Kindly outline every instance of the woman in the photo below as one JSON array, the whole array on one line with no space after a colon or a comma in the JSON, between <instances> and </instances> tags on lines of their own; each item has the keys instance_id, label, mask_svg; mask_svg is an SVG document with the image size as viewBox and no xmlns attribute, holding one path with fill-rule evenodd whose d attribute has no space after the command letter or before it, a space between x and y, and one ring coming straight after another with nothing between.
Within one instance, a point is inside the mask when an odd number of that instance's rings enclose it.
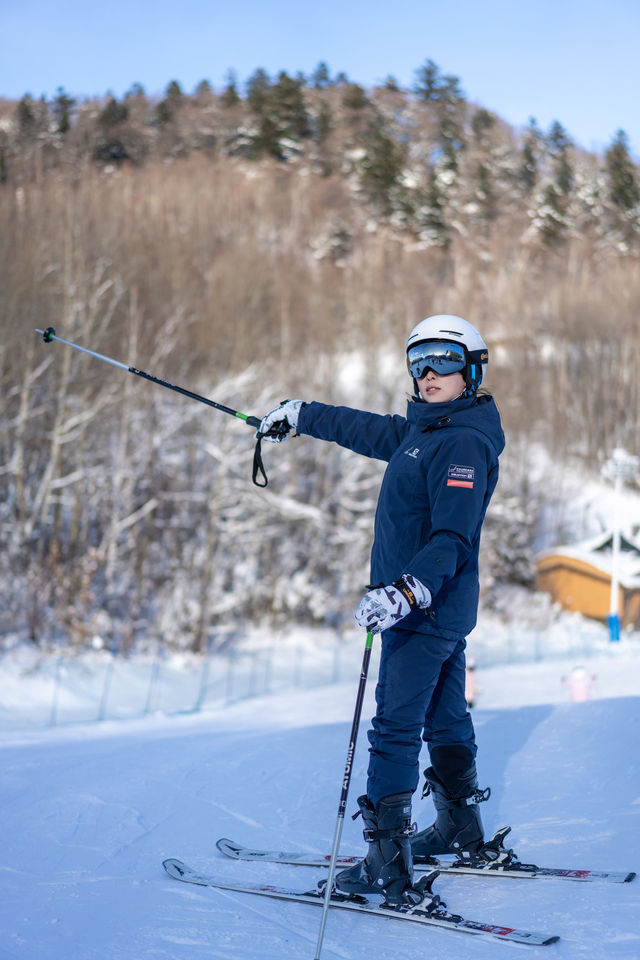
<instances>
[{"instance_id":1,"label":"woman","mask_svg":"<svg viewBox=\"0 0 640 960\"><path fill-rule=\"evenodd\" d=\"M313 402L287 401L263 419L259 432L266 440L282 441L291 429L387 462L376 511L370 587L355 613L359 625L383 636L376 698L377 710L369 732L370 754L366 794L358 799L369 849L363 862L336 875L336 886L348 893L381 892L389 904L403 903L412 884L413 861L448 852L471 857L479 852L484 840L478 805L490 792L478 790L475 735L465 698L465 639L476 623L478 598L478 555L482 523L498 478L498 457L505 445L499 414L491 396L477 394L489 358L485 342L473 325L455 315L436 315L419 322L407 340L407 366L415 388L405 417L375 414ZM419 757L422 740L427 743L430 757L424 794L432 792L438 817L432 827L412 835L410 801L419 781Z\"/></svg>"}]
</instances>

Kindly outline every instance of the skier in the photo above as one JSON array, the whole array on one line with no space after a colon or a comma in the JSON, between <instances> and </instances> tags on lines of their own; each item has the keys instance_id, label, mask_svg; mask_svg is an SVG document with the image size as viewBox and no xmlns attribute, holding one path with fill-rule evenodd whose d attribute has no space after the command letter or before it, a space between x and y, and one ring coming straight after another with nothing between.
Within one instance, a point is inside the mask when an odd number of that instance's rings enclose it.
<instances>
[{"instance_id":1,"label":"skier","mask_svg":"<svg viewBox=\"0 0 640 960\"><path fill-rule=\"evenodd\" d=\"M590 700L591 689L595 686L597 679L596 675L589 675L584 666L575 666L568 677L562 677L563 686L568 687L570 691L570 698L571 702L582 702Z\"/></svg>"},{"instance_id":2,"label":"skier","mask_svg":"<svg viewBox=\"0 0 640 960\"><path fill-rule=\"evenodd\" d=\"M357 799L368 847L364 860L336 875L336 885L346 893L382 893L389 904L401 904L412 894L413 862L446 852L469 857L481 852L484 836L478 805L491 792L477 787L475 732L465 699L465 638L476 623L478 596L478 552L483 519L498 478L498 457L505 445L499 414L491 395L478 393L488 360L487 346L475 327L458 316L436 314L420 322L408 337L406 355L414 390L405 415L381 415L316 402L286 401L263 418L257 435L279 443L292 431L342 445L363 455L388 462L377 503L371 559L371 583L355 614L357 622L369 631L382 634L381 657L376 695L377 711L368 734L370 749L366 794ZM427 743L430 758L424 795L432 793L436 809L435 824L415 834L411 824L411 800L419 780L419 757L422 740Z\"/></svg>"},{"instance_id":3,"label":"skier","mask_svg":"<svg viewBox=\"0 0 640 960\"><path fill-rule=\"evenodd\" d=\"M475 674L476 664L474 659L467 658L465 681L465 697L467 704L470 709L474 707L478 691L478 687Z\"/></svg>"}]
</instances>

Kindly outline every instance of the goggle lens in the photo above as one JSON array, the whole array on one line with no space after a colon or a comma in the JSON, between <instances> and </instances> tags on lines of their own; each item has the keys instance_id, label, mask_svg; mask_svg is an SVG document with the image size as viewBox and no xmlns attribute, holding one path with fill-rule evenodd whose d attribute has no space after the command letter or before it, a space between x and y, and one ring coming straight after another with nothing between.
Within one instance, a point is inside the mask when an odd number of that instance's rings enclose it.
<instances>
[{"instance_id":1,"label":"goggle lens","mask_svg":"<svg viewBox=\"0 0 640 960\"><path fill-rule=\"evenodd\" d=\"M407 365L411 376L415 379L422 379L430 368L438 375L445 376L457 372L461 372L465 369L467 362L464 349L460 344L433 341L423 343L410 347L407 353Z\"/></svg>"}]
</instances>

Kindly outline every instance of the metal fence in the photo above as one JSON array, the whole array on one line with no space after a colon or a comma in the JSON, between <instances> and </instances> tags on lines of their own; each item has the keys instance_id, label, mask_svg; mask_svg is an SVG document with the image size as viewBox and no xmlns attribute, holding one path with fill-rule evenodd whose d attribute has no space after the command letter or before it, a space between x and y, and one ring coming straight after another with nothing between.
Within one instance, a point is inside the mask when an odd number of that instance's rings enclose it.
<instances>
[{"instance_id":1,"label":"metal fence","mask_svg":"<svg viewBox=\"0 0 640 960\"><path fill-rule=\"evenodd\" d=\"M203 656L182 656L159 651L153 656L114 656L105 652L49 655L13 671L12 678L4 669L5 687L0 692L0 729L8 730L136 718L156 713L183 714L227 706L235 702L294 689L309 689L357 678L362 654L357 642L351 643L337 642L317 648L306 644L261 647L257 649L235 649Z\"/></svg>"},{"instance_id":2,"label":"metal fence","mask_svg":"<svg viewBox=\"0 0 640 960\"><path fill-rule=\"evenodd\" d=\"M223 707L239 701L296 689L309 689L358 679L362 653L359 631L335 638L324 635L321 643L277 643L252 649L239 647L203 656L171 654L160 650L153 656L114 656L106 652L41 656L35 661L12 671L3 670L4 680L0 693L0 730L50 727L72 723L100 722L142 717L157 713L176 715ZM590 630L524 629L476 633L469 641L468 654L479 668L571 658L580 662L597 655L615 655L616 651L606 638L605 629ZM640 637L636 634L625 638L624 647L640 654ZM372 656L371 677L376 675L380 643L375 643Z\"/></svg>"}]
</instances>

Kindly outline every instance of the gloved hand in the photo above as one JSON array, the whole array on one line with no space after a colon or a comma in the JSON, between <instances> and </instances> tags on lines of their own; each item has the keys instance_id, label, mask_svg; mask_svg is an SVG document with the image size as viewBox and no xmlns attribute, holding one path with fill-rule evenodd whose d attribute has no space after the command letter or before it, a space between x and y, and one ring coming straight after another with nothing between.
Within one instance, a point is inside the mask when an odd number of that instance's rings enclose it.
<instances>
[{"instance_id":1,"label":"gloved hand","mask_svg":"<svg viewBox=\"0 0 640 960\"><path fill-rule=\"evenodd\" d=\"M291 430L296 430L300 409L303 404L303 400L287 400L282 402L280 406L269 412L263 419L255 435L256 439L262 438L268 442L279 443L285 440Z\"/></svg>"},{"instance_id":2,"label":"gloved hand","mask_svg":"<svg viewBox=\"0 0 640 960\"><path fill-rule=\"evenodd\" d=\"M431 603L431 593L425 585L409 574L405 574L391 585L372 589L363 597L355 613L355 618L360 626L375 634L384 631L405 617L414 609L427 609Z\"/></svg>"}]
</instances>

